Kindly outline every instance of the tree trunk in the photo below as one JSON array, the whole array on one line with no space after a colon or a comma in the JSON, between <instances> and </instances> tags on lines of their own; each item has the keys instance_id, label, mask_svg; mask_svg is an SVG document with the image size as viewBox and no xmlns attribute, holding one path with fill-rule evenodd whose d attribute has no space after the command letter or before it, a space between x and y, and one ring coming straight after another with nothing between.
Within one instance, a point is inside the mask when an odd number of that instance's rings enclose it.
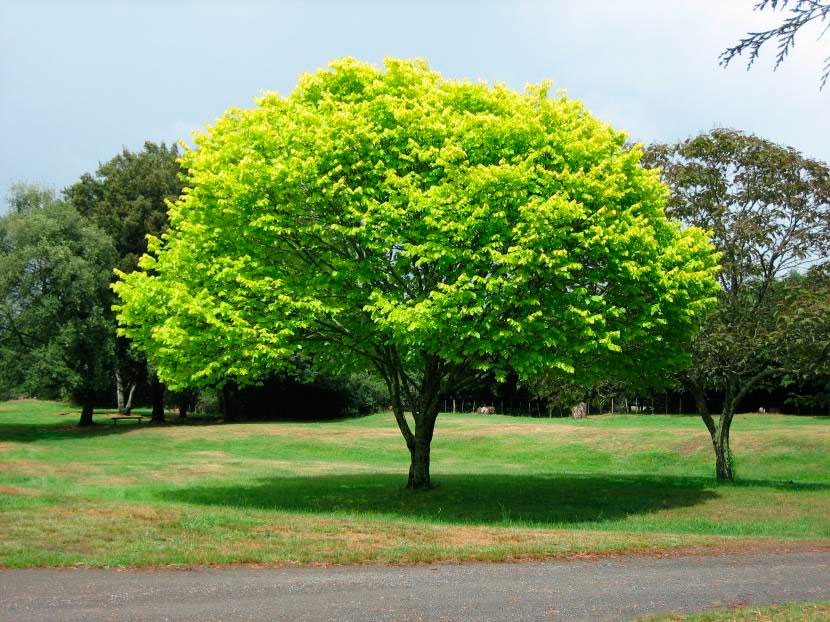
<instances>
[{"instance_id":1,"label":"tree trunk","mask_svg":"<svg viewBox=\"0 0 830 622\"><path fill-rule=\"evenodd\" d=\"M187 407L187 403L183 403L179 405L179 419L185 419L186 417L188 408Z\"/></svg>"},{"instance_id":2,"label":"tree trunk","mask_svg":"<svg viewBox=\"0 0 830 622\"><path fill-rule=\"evenodd\" d=\"M82 409L79 424L79 426L89 426L93 425L93 412L94 408L91 400L85 399L82 405Z\"/></svg>"},{"instance_id":3,"label":"tree trunk","mask_svg":"<svg viewBox=\"0 0 830 622\"><path fill-rule=\"evenodd\" d=\"M117 409L118 413L123 414L126 412L125 409L124 386L123 381L120 370L116 369L115 372L116 389L117 405Z\"/></svg>"},{"instance_id":4,"label":"tree trunk","mask_svg":"<svg viewBox=\"0 0 830 622\"><path fill-rule=\"evenodd\" d=\"M228 422L234 422L238 420L241 410L237 393L237 387L234 382L229 381L221 388L221 408L224 420Z\"/></svg>"},{"instance_id":5,"label":"tree trunk","mask_svg":"<svg viewBox=\"0 0 830 622\"><path fill-rule=\"evenodd\" d=\"M407 488L411 490L423 490L431 488L430 473L430 442L416 439L410 450L411 460L408 477Z\"/></svg>"},{"instance_id":6,"label":"tree trunk","mask_svg":"<svg viewBox=\"0 0 830 622\"><path fill-rule=\"evenodd\" d=\"M124 407L124 414L130 414L132 409L133 401L134 394L136 389L137 383L131 383L126 403Z\"/></svg>"},{"instance_id":7,"label":"tree trunk","mask_svg":"<svg viewBox=\"0 0 830 622\"><path fill-rule=\"evenodd\" d=\"M390 365L386 366L381 362L377 367L387 386L394 416L410 454L410 464L406 488L410 490L427 490L433 487L430 472L430 450L436 421L441 405L443 383L448 380L446 372L442 367L442 363L436 356L424 355L424 371L419 383L404 372L398 353L392 347L382 353ZM408 422L404 408L404 398L411 409L414 431ZM445 383L457 387L460 383L453 377L454 382Z\"/></svg>"},{"instance_id":8,"label":"tree trunk","mask_svg":"<svg viewBox=\"0 0 830 622\"><path fill-rule=\"evenodd\" d=\"M697 411L703 418L709 415L709 412L704 391L699 385L693 383L692 387Z\"/></svg>"},{"instance_id":9,"label":"tree trunk","mask_svg":"<svg viewBox=\"0 0 830 622\"><path fill-rule=\"evenodd\" d=\"M711 438L716 459L716 479L720 482L729 482L734 481L734 468L730 446L730 432L731 424L734 414L728 410L724 410L719 417L716 424L712 416L707 413L703 413L702 417L710 433Z\"/></svg>"},{"instance_id":10,"label":"tree trunk","mask_svg":"<svg viewBox=\"0 0 830 622\"><path fill-rule=\"evenodd\" d=\"M731 455L729 445L729 435L717 439L713 439L713 443L716 456L716 477L718 481L725 482L730 482L734 480L734 475Z\"/></svg>"},{"instance_id":11,"label":"tree trunk","mask_svg":"<svg viewBox=\"0 0 830 622\"><path fill-rule=\"evenodd\" d=\"M164 408L164 401L165 387L154 374L151 381L152 395L152 405L151 422L156 423L165 423Z\"/></svg>"},{"instance_id":12,"label":"tree trunk","mask_svg":"<svg viewBox=\"0 0 830 622\"><path fill-rule=\"evenodd\" d=\"M734 480L734 466L730 446L730 433L731 425L734 415L732 410L725 409L721 414L717 428L717 435L712 437L716 455L716 476L718 481L726 482L730 482Z\"/></svg>"},{"instance_id":13,"label":"tree trunk","mask_svg":"<svg viewBox=\"0 0 830 622\"><path fill-rule=\"evenodd\" d=\"M436 395L428 395L419 400L419 412L413 414L415 421L415 429L412 442L407 442L411 457L407 488L411 490L426 490L432 487L430 476L430 452L432 439L439 408L438 400Z\"/></svg>"}]
</instances>

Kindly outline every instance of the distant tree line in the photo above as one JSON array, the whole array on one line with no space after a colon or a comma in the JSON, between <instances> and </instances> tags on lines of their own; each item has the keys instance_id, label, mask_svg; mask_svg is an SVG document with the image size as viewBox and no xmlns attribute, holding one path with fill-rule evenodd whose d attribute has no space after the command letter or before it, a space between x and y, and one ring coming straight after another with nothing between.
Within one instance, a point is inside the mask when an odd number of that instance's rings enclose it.
<instances>
[{"instance_id":1,"label":"distant tree line","mask_svg":"<svg viewBox=\"0 0 830 622\"><path fill-rule=\"evenodd\" d=\"M140 151L125 150L59 193L50 188L24 183L14 185L9 192L7 213L0 218L0 399L25 396L71 400L82 406L81 425L92 424L93 407L109 407L125 413L137 406L152 406L153 421L165 421L165 409L175 409L181 418L197 409L222 411L227 419L254 418L327 418L365 414L388 406L376 379L362 375L322 376L307 369L300 375L271 374L254 387L239 387L231 379L212 388L167 390L144 355L117 333L112 286L116 269L126 272L135 271L140 257L147 251L147 235L162 236L168 225L168 201L176 201L184 186L177 147L147 142Z\"/></svg>"}]
</instances>

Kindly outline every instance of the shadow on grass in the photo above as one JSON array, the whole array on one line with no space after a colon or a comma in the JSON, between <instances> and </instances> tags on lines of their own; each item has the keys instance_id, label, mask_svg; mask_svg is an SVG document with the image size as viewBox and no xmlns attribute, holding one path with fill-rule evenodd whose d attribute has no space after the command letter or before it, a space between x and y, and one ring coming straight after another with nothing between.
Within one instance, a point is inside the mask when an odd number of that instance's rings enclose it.
<instances>
[{"instance_id":1,"label":"shadow on grass","mask_svg":"<svg viewBox=\"0 0 830 622\"><path fill-rule=\"evenodd\" d=\"M78 425L79 414L69 413L47 423L41 420L34 423L0 423L0 442L8 442L27 443L43 441L68 440L82 439L122 434L148 428L183 426L219 425L226 423L214 417L196 417L181 419L174 416L170 417L162 424L151 423L148 415L140 425L137 420L125 420L116 424L109 419L107 414L95 414L96 420L94 425L82 427Z\"/></svg>"},{"instance_id":2,"label":"shadow on grass","mask_svg":"<svg viewBox=\"0 0 830 622\"><path fill-rule=\"evenodd\" d=\"M166 500L200 505L279 510L319 514L334 513L372 513L445 522L502 523L516 522L550 526L621 519L633 514L643 514L664 509L693 506L718 497L718 493L706 488L704 482L682 478L658 478L631 476L556 476L546 477L496 474L439 475L436 489L425 492L413 492L402 489L405 476L388 474L355 474L268 478L247 486L205 486L163 491L158 495Z\"/></svg>"}]
</instances>

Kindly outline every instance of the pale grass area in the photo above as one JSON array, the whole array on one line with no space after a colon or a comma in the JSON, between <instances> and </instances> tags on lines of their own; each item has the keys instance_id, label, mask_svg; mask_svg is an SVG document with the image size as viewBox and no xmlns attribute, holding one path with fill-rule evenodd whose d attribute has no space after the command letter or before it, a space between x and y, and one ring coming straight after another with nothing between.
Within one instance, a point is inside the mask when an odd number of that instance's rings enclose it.
<instances>
[{"instance_id":1,"label":"pale grass area","mask_svg":"<svg viewBox=\"0 0 830 622\"><path fill-rule=\"evenodd\" d=\"M830 550L830 546L799 542L782 543L773 539L689 536L677 534L631 534L588 530L438 525L421 522L312 516L278 512L251 517L223 530L221 519L206 527L199 524L202 517L191 510L135 504L93 504L75 503L53 506L46 517L39 512L22 512L17 522L4 526L7 543L15 542L40 552L36 565L51 565L51 552L60 553L61 565L197 565L229 562L277 565L309 564L449 562L561 558L631 554L655 555L680 554L715 554L757 551ZM9 552L8 543L0 551Z\"/></svg>"}]
</instances>

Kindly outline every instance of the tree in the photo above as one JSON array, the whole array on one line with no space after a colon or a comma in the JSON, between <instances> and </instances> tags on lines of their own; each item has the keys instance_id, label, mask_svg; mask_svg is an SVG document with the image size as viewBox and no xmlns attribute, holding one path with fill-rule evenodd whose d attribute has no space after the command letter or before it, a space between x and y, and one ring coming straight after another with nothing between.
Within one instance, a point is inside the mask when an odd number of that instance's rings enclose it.
<instances>
[{"instance_id":1,"label":"tree","mask_svg":"<svg viewBox=\"0 0 830 622\"><path fill-rule=\"evenodd\" d=\"M791 275L779 284L782 312L778 327L781 346L782 384L791 389L793 402L815 408L830 406L830 269L830 262L824 260L823 265L815 265L803 275L797 274Z\"/></svg>"},{"instance_id":2,"label":"tree","mask_svg":"<svg viewBox=\"0 0 830 622\"><path fill-rule=\"evenodd\" d=\"M548 85L530 87L521 95L504 86L446 80L421 61L385 60L385 70L345 58L302 80L291 96L263 95L252 110L230 110L182 156L188 175L184 197L171 208L171 227L161 239L153 239L139 271L122 275L116 286L122 332L146 350L162 378L173 385L210 384L231 376L243 385L306 354L317 368L340 372L374 368L385 381L396 421L410 453L409 488L430 487L430 446L442 396L452 390L461 391L490 371L502 380L511 369L524 378L553 370L588 383L613 367L630 372L680 360L679 347L713 295L715 261L704 233L694 228L682 229L663 217L667 191L655 174L640 167L641 150L625 147L625 136L592 117L578 101L548 97Z\"/></svg>"},{"instance_id":3,"label":"tree","mask_svg":"<svg viewBox=\"0 0 830 622\"><path fill-rule=\"evenodd\" d=\"M10 189L7 198L7 203L11 212L18 213L25 213L33 210L50 206L56 203L58 198L55 192L52 188L34 184L22 183L14 183Z\"/></svg>"},{"instance_id":4,"label":"tree","mask_svg":"<svg viewBox=\"0 0 830 622\"><path fill-rule=\"evenodd\" d=\"M137 267L138 258L147 251L147 235L159 236L168 227L167 202L176 200L181 193L183 186L177 145L166 146L163 142L159 144L147 141L140 152L132 152L125 148L109 161L100 165L95 174L84 173L78 182L65 189L66 198L80 214L93 220L97 225L111 236L118 256L117 268L129 273Z\"/></svg>"},{"instance_id":5,"label":"tree","mask_svg":"<svg viewBox=\"0 0 830 622\"><path fill-rule=\"evenodd\" d=\"M54 394L66 391L83 406L79 425L91 425L95 393L108 385L108 375L113 354L114 320L111 310L113 296L109 289L115 254L106 234L83 218L70 206L58 201L51 201L44 205L11 213L0 219L0 364L4 382L30 394Z\"/></svg>"},{"instance_id":6,"label":"tree","mask_svg":"<svg viewBox=\"0 0 830 622\"><path fill-rule=\"evenodd\" d=\"M830 24L830 3L825 0L759 0L753 8L757 11L784 9L789 7L788 16L776 27L762 31L749 33L734 46L726 49L720 56L721 65L725 67L738 56L748 53L747 70L751 67L759 56L762 47L770 41L776 40L778 51L776 55L775 70L781 65L794 46L797 33L810 22L819 22L823 28L818 37L823 36ZM820 89L824 88L830 75L830 56L825 58L820 79Z\"/></svg>"},{"instance_id":7,"label":"tree","mask_svg":"<svg viewBox=\"0 0 830 622\"><path fill-rule=\"evenodd\" d=\"M720 128L674 145L653 145L649 150L647 162L661 166L663 177L673 190L668 206L668 214L688 224L711 230L713 242L721 253L720 290L718 303L693 343L693 365L684 375L696 398L698 409L710 433L716 456L716 475L719 480L734 479L729 442L730 424L744 396L784 369L786 344L798 336L798 322L785 322L789 306L777 283L782 276L825 261L830 247L830 171L825 164L805 157L793 149L733 130ZM710 414L706 391L718 391L723 397L720 416L716 422Z\"/></svg>"},{"instance_id":8,"label":"tree","mask_svg":"<svg viewBox=\"0 0 830 622\"><path fill-rule=\"evenodd\" d=\"M118 256L115 267L126 272L134 271L139 257L147 251L147 235L159 236L167 227L167 202L177 199L183 188L178 147L147 141L141 151L133 152L126 149L98 168L95 174L84 174L79 181L65 190L66 196L79 213L93 221L111 237ZM117 363L114 375L119 412L127 412L131 406L130 396L134 391L139 380L149 375L146 362L132 352L126 340L120 339L116 346ZM151 371L148 378L151 389L153 408L152 421L164 422L164 387ZM125 388L125 380L130 380L129 389Z\"/></svg>"}]
</instances>

